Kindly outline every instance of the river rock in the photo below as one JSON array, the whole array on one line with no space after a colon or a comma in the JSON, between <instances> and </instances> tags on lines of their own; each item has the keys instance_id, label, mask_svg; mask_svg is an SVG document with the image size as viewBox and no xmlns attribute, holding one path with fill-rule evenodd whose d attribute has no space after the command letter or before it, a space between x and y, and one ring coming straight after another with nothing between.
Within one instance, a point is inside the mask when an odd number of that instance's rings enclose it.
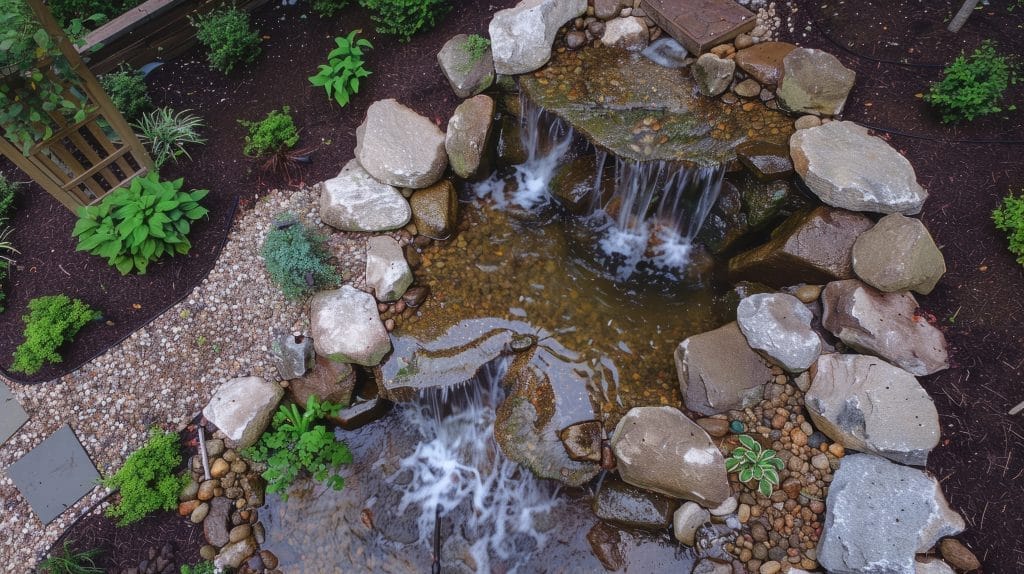
<instances>
[{"instance_id":1,"label":"river rock","mask_svg":"<svg viewBox=\"0 0 1024 574\"><path fill-rule=\"evenodd\" d=\"M798 114L811 114L829 116L835 116L842 112L848 95L854 84L856 75L854 71L843 66L839 60L830 54L821 50L804 48L796 48L786 54L783 60L783 72L777 95L783 109Z\"/></svg>"},{"instance_id":2,"label":"river rock","mask_svg":"<svg viewBox=\"0 0 1024 574\"><path fill-rule=\"evenodd\" d=\"M339 230L374 232L401 228L407 224L411 217L411 210L406 200L396 188L379 182L368 174L356 159L351 159L337 176L319 184L320 205L320 217L323 222Z\"/></svg>"},{"instance_id":3,"label":"river rock","mask_svg":"<svg viewBox=\"0 0 1024 574\"><path fill-rule=\"evenodd\" d=\"M401 247L396 240L389 236L377 236L369 238L367 246L365 274L367 287L372 289L378 301L387 302L397 301L413 281L413 274L406 261Z\"/></svg>"},{"instance_id":4,"label":"river rock","mask_svg":"<svg viewBox=\"0 0 1024 574\"><path fill-rule=\"evenodd\" d=\"M793 44L782 42L763 42L738 51L734 57L737 66L762 84L773 86L777 85L782 75L784 58L797 47Z\"/></svg>"},{"instance_id":5,"label":"river rock","mask_svg":"<svg viewBox=\"0 0 1024 574\"><path fill-rule=\"evenodd\" d=\"M326 357L317 357L311 371L302 377L291 381L288 387L288 394L296 404L302 406L306 405L310 396L316 396L319 400L347 406L351 401L356 381L356 376L351 364L334 361Z\"/></svg>"},{"instance_id":6,"label":"river rock","mask_svg":"<svg viewBox=\"0 0 1024 574\"><path fill-rule=\"evenodd\" d=\"M729 262L729 275L734 281L747 280L760 282L777 288L802 283L818 284L838 279L853 278L852 257L852 247L857 237L873 225L871 219L862 214L820 206L814 209L801 211L793 215L773 231L770 239L767 243L733 257Z\"/></svg>"},{"instance_id":7,"label":"river rock","mask_svg":"<svg viewBox=\"0 0 1024 574\"><path fill-rule=\"evenodd\" d=\"M893 463L883 458L867 454L854 454L842 458L828 492L823 529L817 550L817 561L829 572L839 574L873 572L913 572L915 554L928 551L940 537L955 535L965 528L964 520L949 507L938 482L923 471Z\"/></svg>"},{"instance_id":8,"label":"river rock","mask_svg":"<svg viewBox=\"0 0 1024 574\"><path fill-rule=\"evenodd\" d=\"M622 0L594 0L593 4L594 8L594 16L602 20L608 20L618 16L623 6Z\"/></svg>"},{"instance_id":9,"label":"river rock","mask_svg":"<svg viewBox=\"0 0 1024 574\"><path fill-rule=\"evenodd\" d=\"M751 349L735 321L717 329L689 337L678 345L674 357L683 398L688 409L704 415L711 415L752 406L763 399L763 385L772 379L770 368L762 358Z\"/></svg>"},{"instance_id":10,"label":"river rock","mask_svg":"<svg viewBox=\"0 0 1024 574\"><path fill-rule=\"evenodd\" d=\"M355 402L350 406L342 409L330 419L344 429L351 431L359 428L377 420L387 414L392 406L392 402L378 396Z\"/></svg>"},{"instance_id":11,"label":"river rock","mask_svg":"<svg viewBox=\"0 0 1024 574\"><path fill-rule=\"evenodd\" d=\"M820 126L796 131L790 138L790 152L795 169L810 190L826 204L855 211L913 214L919 213L928 194L917 182L915 172L909 161L881 138L869 135L866 128L849 121L833 121Z\"/></svg>"},{"instance_id":12,"label":"river rock","mask_svg":"<svg viewBox=\"0 0 1024 574\"><path fill-rule=\"evenodd\" d=\"M600 421L586 421L566 427L560 431L559 436L570 459L577 461L600 463L601 459L603 426Z\"/></svg>"},{"instance_id":13,"label":"river rock","mask_svg":"<svg viewBox=\"0 0 1024 574\"><path fill-rule=\"evenodd\" d=\"M458 220L458 197L453 184L448 179L443 179L437 183L427 188L415 191L409 199L413 214L413 220L418 234L435 239L447 239L454 233Z\"/></svg>"},{"instance_id":14,"label":"river rock","mask_svg":"<svg viewBox=\"0 0 1024 574\"><path fill-rule=\"evenodd\" d=\"M320 292L313 296L310 305L310 316L311 330L317 353L336 361L352 363L368 366L375 366L391 348L390 338L378 314L376 301L373 296L348 285L343 285L340 289Z\"/></svg>"},{"instance_id":15,"label":"river rock","mask_svg":"<svg viewBox=\"0 0 1024 574\"><path fill-rule=\"evenodd\" d=\"M283 380L290 380L303 376L308 369L312 367L315 357L312 339L308 337L296 336L289 333L284 333L275 340L273 347L277 369L280 376Z\"/></svg>"},{"instance_id":16,"label":"river rock","mask_svg":"<svg viewBox=\"0 0 1024 574\"><path fill-rule=\"evenodd\" d=\"M947 343L942 332L922 317L916 316L917 302L910 293L883 293L855 279L828 283L822 294L823 312L822 325L848 346L858 351L878 356L915 375L923 376L948 368Z\"/></svg>"},{"instance_id":17,"label":"river rock","mask_svg":"<svg viewBox=\"0 0 1024 574\"><path fill-rule=\"evenodd\" d=\"M438 63L456 95L461 99L469 98L484 91L491 86L495 78L494 64L490 48L486 49L477 59L468 49L469 34L458 34L447 41L437 55Z\"/></svg>"},{"instance_id":18,"label":"river rock","mask_svg":"<svg viewBox=\"0 0 1024 574\"><path fill-rule=\"evenodd\" d=\"M732 80L736 64L733 60L725 59L710 53L705 53L700 56L692 66L691 71L701 93L706 96L713 97L720 95L728 88Z\"/></svg>"},{"instance_id":19,"label":"river rock","mask_svg":"<svg viewBox=\"0 0 1024 574\"><path fill-rule=\"evenodd\" d=\"M495 105L494 99L482 94L473 97L459 104L449 121L445 138L445 148L449 158L449 164L456 175L464 179L476 179L488 162L484 160L490 146Z\"/></svg>"},{"instance_id":20,"label":"river rock","mask_svg":"<svg viewBox=\"0 0 1024 574\"><path fill-rule=\"evenodd\" d=\"M651 529L656 530L666 528L672 521L673 514L680 503L670 498L653 492L646 491L614 479L609 479L604 481L593 503L593 509L596 516L601 519L629 527Z\"/></svg>"},{"instance_id":21,"label":"river rock","mask_svg":"<svg viewBox=\"0 0 1024 574\"><path fill-rule=\"evenodd\" d=\"M914 574L955 574L956 571L949 565L938 558L934 557L922 556L924 557L916 557L914 565Z\"/></svg>"},{"instance_id":22,"label":"river rock","mask_svg":"<svg viewBox=\"0 0 1024 574\"><path fill-rule=\"evenodd\" d=\"M740 301L737 310L737 323L751 348L762 353L789 372L798 373L808 369L817 359L821 351L821 340L811 327L813 314L801 301L792 295L781 293L764 293L749 296Z\"/></svg>"},{"instance_id":23,"label":"river rock","mask_svg":"<svg viewBox=\"0 0 1024 574\"><path fill-rule=\"evenodd\" d=\"M445 151L445 135L433 122L393 99L386 99L375 102L368 108L364 122L356 130L357 141L355 154L359 162L368 173L382 183L397 187L424 188L439 180L447 166L447 155Z\"/></svg>"},{"instance_id":24,"label":"river rock","mask_svg":"<svg viewBox=\"0 0 1024 574\"><path fill-rule=\"evenodd\" d=\"M738 96L745 98L752 98L758 96L761 91L761 87L756 80L748 78L736 84L733 88L733 92Z\"/></svg>"},{"instance_id":25,"label":"river rock","mask_svg":"<svg viewBox=\"0 0 1024 574\"><path fill-rule=\"evenodd\" d=\"M209 510L203 523L204 535L209 544L218 547L223 547L229 543L229 523L231 510L233 509L233 504L231 500L225 497L216 497L210 502Z\"/></svg>"},{"instance_id":26,"label":"river rock","mask_svg":"<svg viewBox=\"0 0 1024 574\"><path fill-rule=\"evenodd\" d=\"M627 483L672 497L694 501L706 507L716 507L732 494L726 474L723 456L705 431L677 409L668 406L658 407L633 407L619 422L611 439L611 447L616 457L620 476Z\"/></svg>"},{"instance_id":27,"label":"river rock","mask_svg":"<svg viewBox=\"0 0 1024 574\"><path fill-rule=\"evenodd\" d=\"M619 571L625 564L625 558L623 554L623 542L619 528L603 521L598 520L588 532L586 537L590 545L593 554L608 571Z\"/></svg>"},{"instance_id":28,"label":"river rock","mask_svg":"<svg viewBox=\"0 0 1024 574\"><path fill-rule=\"evenodd\" d=\"M564 23L584 13L587 8L587 0L522 0L515 7L499 11L492 18L488 28L491 41L495 69L498 74L513 75L522 74L533 71L543 66L550 58L552 45L558 30Z\"/></svg>"},{"instance_id":29,"label":"river rock","mask_svg":"<svg viewBox=\"0 0 1024 574\"><path fill-rule=\"evenodd\" d=\"M758 140L749 140L736 147L737 158L759 181L764 182L789 178L793 173L793 166L790 156L789 150L786 146Z\"/></svg>"},{"instance_id":30,"label":"river rock","mask_svg":"<svg viewBox=\"0 0 1024 574\"><path fill-rule=\"evenodd\" d=\"M233 447L242 449L255 444L269 424L274 412L285 391L278 385L258 377L242 377L229 380L218 387L207 405L203 408L203 415L226 435Z\"/></svg>"},{"instance_id":31,"label":"river rock","mask_svg":"<svg viewBox=\"0 0 1024 574\"><path fill-rule=\"evenodd\" d=\"M649 43L648 27L642 18L630 17L613 19L606 23L605 30L601 40L602 44L609 47L615 47L625 49L629 51L642 51Z\"/></svg>"},{"instance_id":32,"label":"river rock","mask_svg":"<svg viewBox=\"0 0 1024 574\"><path fill-rule=\"evenodd\" d=\"M891 214L884 217L872 228L861 235L855 243L852 251L854 272L866 283L882 291L888 292L912 290L922 294L929 294L946 270L944 258L927 229L920 220L906 217L900 214Z\"/></svg>"},{"instance_id":33,"label":"river rock","mask_svg":"<svg viewBox=\"0 0 1024 574\"><path fill-rule=\"evenodd\" d=\"M939 420L933 401L914 376L877 358L863 355L828 354L819 358L813 380L805 398L806 406L817 429L849 449L876 454L902 464L924 466L931 450L937 445L940 438Z\"/></svg>"},{"instance_id":34,"label":"river rock","mask_svg":"<svg viewBox=\"0 0 1024 574\"><path fill-rule=\"evenodd\" d=\"M957 539L953 538L944 538L939 545L939 549L944 559L951 565L959 570L967 572L979 569L983 566L980 561L973 552Z\"/></svg>"},{"instance_id":35,"label":"river rock","mask_svg":"<svg viewBox=\"0 0 1024 574\"><path fill-rule=\"evenodd\" d=\"M214 561L214 565L221 571L224 569L237 569L247 558L255 553L257 549L254 540L250 537L229 544L221 549Z\"/></svg>"},{"instance_id":36,"label":"river rock","mask_svg":"<svg viewBox=\"0 0 1024 574\"><path fill-rule=\"evenodd\" d=\"M704 523L710 521L710 513L695 502L686 502L680 508L676 510L673 516L673 532L676 539L681 543L688 546L693 546L695 542L696 532Z\"/></svg>"}]
</instances>

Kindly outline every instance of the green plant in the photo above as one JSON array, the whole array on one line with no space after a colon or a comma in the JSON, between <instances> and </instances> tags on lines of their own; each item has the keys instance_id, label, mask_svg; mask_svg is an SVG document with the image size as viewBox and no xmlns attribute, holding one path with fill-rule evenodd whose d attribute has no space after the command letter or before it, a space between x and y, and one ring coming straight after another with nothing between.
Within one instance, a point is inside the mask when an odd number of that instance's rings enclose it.
<instances>
[{"instance_id":1,"label":"green plant","mask_svg":"<svg viewBox=\"0 0 1024 574\"><path fill-rule=\"evenodd\" d=\"M944 76L941 81L932 84L928 93L924 95L924 100L939 110L942 115L942 122L950 122L964 120L972 120L976 117L1001 112L1000 102L1009 85L1017 83L1016 65L1006 57L997 53L993 42L985 41L966 59L962 53L943 72ZM1011 104L1008 109L1016 109Z\"/></svg>"},{"instance_id":2,"label":"green plant","mask_svg":"<svg viewBox=\"0 0 1024 574\"><path fill-rule=\"evenodd\" d=\"M52 295L40 297L30 300L28 305L29 313L21 318L25 322L24 340L14 352L14 362L9 370L30 375L39 371L44 362L59 363L63 359L57 351L66 342L70 342L82 327L92 320L98 319L101 315L79 299L72 300L65 295Z\"/></svg>"},{"instance_id":3,"label":"green plant","mask_svg":"<svg viewBox=\"0 0 1024 574\"><path fill-rule=\"evenodd\" d=\"M11 182L4 175L0 173L0 314L5 310L3 303L6 297L4 289L5 283L10 267L13 262L7 253L18 253L9 239L14 230L5 224L12 209L16 193L21 184L15 182Z\"/></svg>"},{"instance_id":4,"label":"green plant","mask_svg":"<svg viewBox=\"0 0 1024 574\"><path fill-rule=\"evenodd\" d=\"M191 228L191 222L206 216L209 212L197 202L207 195L208 190L180 191L183 180L161 181L157 173L151 172L145 176L134 178L128 188L119 188L110 193L97 205L79 208L79 217L72 234L79 239L77 249L107 258L109 263L124 275L135 269L142 275L146 272L148 264L166 254L186 254L192 247L187 237Z\"/></svg>"},{"instance_id":5,"label":"green plant","mask_svg":"<svg viewBox=\"0 0 1024 574\"><path fill-rule=\"evenodd\" d=\"M261 476L268 481L267 492L280 494L283 500L288 498L287 490L303 470L309 472L316 481L324 481L335 490L342 490L345 480L335 472L342 466L352 461L352 456L346 444L338 439L322 424L314 424L337 412L342 406L320 401L311 394L303 411L295 404L281 405L272 420L271 429L263 434L257 444L245 450L243 454L252 460L267 463L268 467Z\"/></svg>"},{"instance_id":6,"label":"green plant","mask_svg":"<svg viewBox=\"0 0 1024 574\"><path fill-rule=\"evenodd\" d=\"M147 86L140 71L123 64L118 70L111 72L100 77L100 82L114 105L129 122L138 121L144 112L152 109L153 105L148 92Z\"/></svg>"},{"instance_id":7,"label":"green plant","mask_svg":"<svg viewBox=\"0 0 1024 574\"><path fill-rule=\"evenodd\" d=\"M252 28L249 13L232 6L218 9L190 20L197 31L196 37L208 50L208 60L212 69L228 74L238 65L252 62L260 52L260 37L258 32Z\"/></svg>"},{"instance_id":8,"label":"green plant","mask_svg":"<svg viewBox=\"0 0 1024 574\"><path fill-rule=\"evenodd\" d=\"M1024 196L1017 197L1011 194L1004 197L1002 205L993 211L992 217L997 229L1007 233L1010 251L1017 257L1016 261L1024 266Z\"/></svg>"},{"instance_id":9,"label":"green plant","mask_svg":"<svg viewBox=\"0 0 1024 574\"><path fill-rule=\"evenodd\" d=\"M265 118L259 121L238 120L239 124L248 129L248 133L245 137L245 145L242 151L246 156L260 158L267 157L292 148L296 145L299 139L299 135L290 112L289 106L283 106L281 110L273 110L268 113Z\"/></svg>"},{"instance_id":10,"label":"green plant","mask_svg":"<svg viewBox=\"0 0 1024 574\"><path fill-rule=\"evenodd\" d=\"M325 287L334 286L341 280L335 270L328 262L329 254L325 246L324 238L296 221L290 214L284 214L282 218L293 220L287 225L280 223L269 232L263 244L261 253L271 279L281 290L288 299L295 300Z\"/></svg>"},{"instance_id":11,"label":"green plant","mask_svg":"<svg viewBox=\"0 0 1024 574\"><path fill-rule=\"evenodd\" d=\"M349 0L312 0L312 9L320 18L332 18L348 5Z\"/></svg>"},{"instance_id":12,"label":"green plant","mask_svg":"<svg viewBox=\"0 0 1024 574\"><path fill-rule=\"evenodd\" d=\"M92 549L87 551L77 552L72 551L70 541L65 540L59 553L52 553L38 564L37 572L48 574L103 574L106 570L96 566L94 560L100 553L100 549Z\"/></svg>"},{"instance_id":13,"label":"green plant","mask_svg":"<svg viewBox=\"0 0 1024 574\"><path fill-rule=\"evenodd\" d=\"M758 442L748 435L739 435L739 439L742 445L735 448L725 462L727 472L738 472L740 482L746 482L757 479L759 492L766 497L771 496L775 486L780 482L778 471L784 467L783 461L777 456L775 450L765 449Z\"/></svg>"},{"instance_id":14,"label":"green plant","mask_svg":"<svg viewBox=\"0 0 1024 574\"><path fill-rule=\"evenodd\" d=\"M135 523L156 510L175 510L178 505L178 496L186 482L186 477L176 473L182 462L178 434L171 432L165 432L153 426L150 430L150 436L146 444L128 456L122 467L113 475L102 480L102 485L120 492L120 502L107 508L106 515L118 519L118 526Z\"/></svg>"},{"instance_id":15,"label":"green plant","mask_svg":"<svg viewBox=\"0 0 1024 574\"><path fill-rule=\"evenodd\" d=\"M202 118L188 113L192 110L183 110L176 113L171 108L163 107L149 113L143 114L140 123L132 125L140 132L140 140L149 146L154 156L154 161L157 168L161 167L168 159L176 159L183 155L192 159L185 148L185 144L203 144L207 141L197 133L204 125Z\"/></svg>"},{"instance_id":16,"label":"green plant","mask_svg":"<svg viewBox=\"0 0 1024 574\"><path fill-rule=\"evenodd\" d=\"M379 33L398 36L400 41L406 42L415 34L433 28L437 23L451 8L451 0L358 0L361 6L373 11L372 19L377 23L377 29Z\"/></svg>"},{"instance_id":17,"label":"green plant","mask_svg":"<svg viewBox=\"0 0 1024 574\"><path fill-rule=\"evenodd\" d=\"M358 93L360 85L360 79L368 76L372 73L364 67L363 50L374 48L368 40L355 38L359 30L353 30L347 37L335 37L336 48L328 54L328 64L318 66L318 73L308 78L309 82L315 86L324 88L328 98L334 98L342 108L350 102L350 96Z\"/></svg>"},{"instance_id":18,"label":"green plant","mask_svg":"<svg viewBox=\"0 0 1024 574\"><path fill-rule=\"evenodd\" d=\"M462 45L462 48L465 52L468 58L467 66L472 69L488 50L490 46L490 41L486 38L477 34L471 34Z\"/></svg>"},{"instance_id":19,"label":"green plant","mask_svg":"<svg viewBox=\"0 0 1024 574\"><path fill-rule=\"evenodd\" d=\"M194 565L182 565L180 568L180 574L214 574L216 570L214 564L208 561L202 561Z\"/></svg>"}]
</instances>

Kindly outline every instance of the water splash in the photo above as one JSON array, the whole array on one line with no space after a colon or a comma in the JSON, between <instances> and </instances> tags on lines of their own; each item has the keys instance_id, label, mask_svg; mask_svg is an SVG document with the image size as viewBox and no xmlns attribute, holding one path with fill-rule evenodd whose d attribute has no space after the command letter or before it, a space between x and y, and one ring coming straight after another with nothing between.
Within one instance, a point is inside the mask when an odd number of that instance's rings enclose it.
<instances>
[{"instance_id":1,"label":"water splash","mask_svg":"<svg viewBox=\"0 0 1024 574\"><path fill-rule=\"evenodd\" d=\"M653 42L646 48L642 52L641 54L660 66L672 69L677 69L685 67L687 63L686 60L688 53L686 49L674 39L667 37L663 37Z\"/></svg>"}]
</instances>

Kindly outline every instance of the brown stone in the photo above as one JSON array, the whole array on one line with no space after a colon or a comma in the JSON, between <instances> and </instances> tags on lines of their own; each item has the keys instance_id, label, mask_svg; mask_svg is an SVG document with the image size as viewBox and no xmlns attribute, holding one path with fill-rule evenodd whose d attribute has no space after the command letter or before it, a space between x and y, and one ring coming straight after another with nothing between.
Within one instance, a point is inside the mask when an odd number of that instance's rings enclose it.
<instances>
[{"instance_id":1,"label":"brown stone","mask_svg":"<svg viewBox=\"0 0 1024 574\"><path fill-rule=\"evenodd\" d=\"M946 562L958 570L967 572L980 569L982 565L974 553L959 541L953 538L945 538L940 542L939 547L941 553Z\"/></svg>"},{"instance_id":2,"label":"brown stone","mask_svg":"<svg viewBox=\"0 0 1024 574\"><path fill-rule=\"evenodd\" d=\"M568 426L560 431L559 436L570 459L578 461L601 462L602 423L596 421L587 421Z\"/></svg>"},{"instance_id":3,"label":"brown stone","mask_svg":"<svg viewBox=\"0 0 1024 574\"><path fill-rule=\"evenodd\" d=\"M417 191L408 199L413 212L412 219L417 228L418 233L435 239L446 239L453 233L458 219L458 198L453 184L448 179L444 179L431 186Z\"/></svg>"},{"instance_id":4,"label":"brown stone","mask_svg":"<svg viewBox=\"0 0 1024 574\"><path fill-rule=\"evenodd\" d=\"M762 84L775 86L781 79L783 68L783 59L797 46L784 42L763 42L741 50L736 53L735 60L739 68L750 75Z\"/></svg>"},{"instance_id":5,"label":"brown stone","mask_svg":"<svg viewBox=\"0 0 1024 574\"><path fill-rule=\"evenodd\" d=\"M211 463L210 473L212 478L217 479L224 477L230 470L230 464L222 458L217 458Z\"/></svg>"},{"instance_id":6,"label":"brown stone","mask_svg":"<svg viewBox=\"0 0 1024 574\"><path fill-rule=\"evenodd\" d=\"M355 373L350 364L333 361L326 357L318 356L313 368L302 377L292 381L287 392L294 402L304 407L307 403L309 397L315 395L319 400L339 404L346 405L350 402L355 383Z\"/></svg>"},{"instance_id":7,"label":"brown stone","mask_svg":"<svg viewBox=\"0 0 1024 574\"><path fill-rule=\"evenodd\" d=\"M790 155L788 146L755 140L749 140L736 147L737 158L759 181L764 182L791 177L795 171Z\"/></svg>"},{"instance_id":8,"label":"brown stone","mask_svg":"<svg viewBox=\"0 0 1024 574\"><path fill-rule=\"evenodd\" d=\"M198 500L193 500L180 503L178 507L178 512L180 516L188 516L202 503Z\"/></svg>"},{"instance_id":9,"label":"brown stone","mask_svg":"<svg viewBox=\"0 0 1024 574\"><path fill-rule=\"evenodd\" d=\"M618 571L626 564L621 546L622 541L618 529L600 520L587 534L587 539L595 556L608 571Z\"/></svg>"},{"instance_id":10,"label":"brown stone","mask_svg":"<svg viewBox=\"0 0 1024 574\"><path fill-rule=\"evenodd\" d=\"M729 424L727 420L712 418L701 418L694 421L700 426L712 437L719 438L724 437L729 431Z\"/></svg>"}]
</instances>

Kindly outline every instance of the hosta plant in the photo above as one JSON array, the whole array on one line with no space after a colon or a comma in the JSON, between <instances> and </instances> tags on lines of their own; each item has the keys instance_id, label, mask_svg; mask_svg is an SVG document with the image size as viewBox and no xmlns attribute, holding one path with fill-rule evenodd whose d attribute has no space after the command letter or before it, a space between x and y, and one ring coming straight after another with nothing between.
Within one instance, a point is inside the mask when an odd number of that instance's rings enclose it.
<instances>
[{"instance_id":1,"label":"hosta plant","mask_svg":"<svg viewBox=\"0 0 1024 574\"><path fill-rule=\"evenodd\" d=\"M777 456L775 451L770 449L764 449L761 444L748 435L739 435L741 446L736 447L725 461L727 472L737 472L740 482L758 481L758 491L766 497L770 496L780 481L778 472L784 467L783 461Z\"/></svg>"},{"instance_id":2,"label":"hosta plant","mask_svg":"<svg viewBox=\"0 0 1024 574\"><path fill-rule=\"evenodd\" d=\"M372 44L364 38L355 39L359 30L353 30L348 36L335 38L336 48L328 54L328 64L319 66L317 74L308 78L312 85L324 88L328 97L334 99L342 107L348 104L352 95L358 93L360 85L360 79L368 76L372 73L364 68L363 54L365 49L372 49Z\"/></svg>"},{"instance_id":3,"label":"hosta plant","mask_svg":"<svg viewBox=\"0 0 1024 574\"><path fill-rule=\"evenodd\" d=\"M163 182L155 172L142 177L134 178L129 187L115 189L97 205L84 207L79 210L79 219L72 234L79 239L77 250L104 257L124 275L134 270L143 275L151 262L166 254L186 254L191 247L188 237L192 222L208 215L208 210L197 203L208 194L208 190L181 191L182 179Z\"/></svg>"}]
</instances>

